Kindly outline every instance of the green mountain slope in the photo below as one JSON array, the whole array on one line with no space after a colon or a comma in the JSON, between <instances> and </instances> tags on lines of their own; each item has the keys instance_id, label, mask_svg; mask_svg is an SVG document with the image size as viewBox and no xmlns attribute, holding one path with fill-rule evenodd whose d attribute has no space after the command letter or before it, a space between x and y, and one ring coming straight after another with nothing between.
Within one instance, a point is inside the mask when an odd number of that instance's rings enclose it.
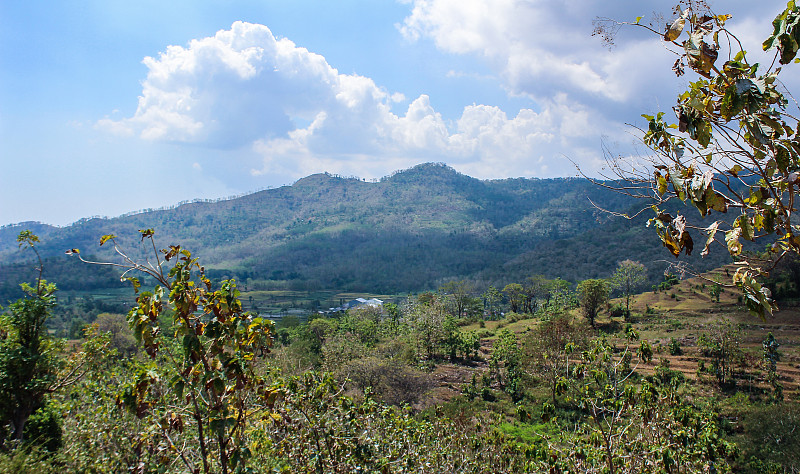
<instances>
[{"instance_id":1,"label":"green mountain slope","mask_svg":"<svg viewBox=\"0 0 800 474\"><path fill-rule=\"evenodd\" d=\"M628 210L633 204L631 200L581 179L527 179L479 180L459 173L445 165L426 163L374 182L321 174L305 177L291 186L267 190L226 201L189 203L173 208L108 219L85 219L62 229L32 222L0 228L0 265L16 264L23 258L14 241L17 232L28 227L42 237L41 253L50 258L47 270L56 275L76 268L62 264L64 249L79 247L83 253L97 253L102 258L111 258L110 250L97 248L99 236L110 233L120 236L120 243L137 253L137 229L154 228L161 246L179 243L199 257L219 277L235 276L244 281L281 284L300 289L334 288L344 290L399 292L427 289L453 278L473 278L499 284L539 273L575 280L592 276L607 276L622 258L650 261L654 252L666 259L668 255L644 225L616 218L593 207L587 197L605 209ZM0 271L0 287L7 280Z\"/></svg>"}]
</instances>

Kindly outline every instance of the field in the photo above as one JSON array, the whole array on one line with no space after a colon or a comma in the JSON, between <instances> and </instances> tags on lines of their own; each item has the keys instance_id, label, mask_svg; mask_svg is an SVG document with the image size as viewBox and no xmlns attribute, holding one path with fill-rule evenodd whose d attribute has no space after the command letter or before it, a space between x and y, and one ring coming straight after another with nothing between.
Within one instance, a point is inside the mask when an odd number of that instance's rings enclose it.
<instances>
[{"instance_id":1,"label":"field","mask_svg":"<svg viewBox=\"0 0 800 474\"><path fill-rule=\"evenodd\" d=\"M778 311L764 321L749 313L742 305L737 288L724 288L717 301L708 294L714 281L728 281L735 267L729 266L699 276L683 280L667 290L649 291L634 296L631 301L631 324L639 333L641 339L649 340L653 351L652 363L635 365L636 372L643 376L652 375L660 363L680 373L691 382L698 395L713 395L717 388L716 379L709 369L703 373L697 369L701 364L710 369L711 358L704 356L698 343L701 334L710 332L717 322L729 320L741 330L740 337L741 356L733 365L733 383L726 389L728 394L743 393L756 399L763 399L771 389L766 379L766 367L763 361L763 342L771 332L780 344L777 371L787 400L800 400L800 306L793 302L784 302ZM482 336L480 353L483 359L471 367L449 364L440 365L433 374L440 384L430 395L432 399L421 404L427 407L449 400L462 392L462 386L470 381L473 373L487 371L493 344L500 330L507 329L522 337L542 322L537 317L512 321L505 319L462 326L462 331L478 331ZM599 316L597 322L598 331L622 349L627 344L622 333L626 323L621 317L610 318L607 310ZM680 347L680 354L671 354L670 347L673 338ZM625 303L622 298L611 300L609 307ZM582 318L579 308L571 311L572 318Z\"/></svg>"}]
</instances>

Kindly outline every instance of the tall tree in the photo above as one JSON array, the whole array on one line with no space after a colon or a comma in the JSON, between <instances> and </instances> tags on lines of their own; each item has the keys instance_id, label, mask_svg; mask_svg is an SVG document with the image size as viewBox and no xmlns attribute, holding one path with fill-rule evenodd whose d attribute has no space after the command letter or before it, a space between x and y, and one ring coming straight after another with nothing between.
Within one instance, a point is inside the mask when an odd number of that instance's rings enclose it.
<instances>
[{"instance_id":1,"label":"tall tree","mask_svg":"<svg viewBox=\"0 0 800 474\"><path fill-rule=\"evenodd\" d=\"M538 302L540 298L546 295L550 280L548 280L542 275L533 275L525 279L523 286L524 296L524 311L532 314L536 312L538 308Z\"/></svg>"},{"instance_id":2,"label":"tall tree","mask_svg":"<svg viewBox=\"0 0 800 474\"><path fill-rule=\"evenodd\" d=\"M439 293L448 296L449 305L451 308L451 314L457 318L463 317L467 311L475 306L475 299L473 295L474 291L474 284L465 280L454 280L447 283L439 288Z\"/></svg>"},{"instance_id":3,"label":"tall tree","mask_svg":"<svg viewBox=\"0 0 800 474\"><path fill-rule=\"evenodd\" d=\"M615 287L620 289L625 297L626 303L625 319L627 320L630 314L630 299L633 294L646 280L645 267L640 263L628 259L619 263L615 272L612 276L612 282Z\"/></svg>"},{"instance_id":4,"label":"tall tree","mask_svg":"<svg viewBox=\"0 0 800 474\"><path fill-rule=\"evenodd\" d=\"M509 283L504 287L503 291L506 295L509 301L510 308L512 312L519 312L521 307L522 302L524 293L524 289L522 285L518 283Z\"/></svg>"},{"instance_id":5,"label":"tall tree","mask_svg":"<svg viewBox=\"0 0 800 474\"><path fill-rule=\"evenodd\" d=\"M11 304L7 313L3 315L2 328L4 335L0 348L0 415L2 422L10 424L10 439L23 440L26 422L34 412L44 405L46 396L55 384L60 362L55 353L55 342L48 334L45 323L55 302L56 286L40 279L36 287L23 284L26 296Z\"/></svg>"},{"instance_id":6,"label":"tall tree","mask_svg":"<svg viewBox=\"0 0 800 474\"><path fill-rule=\"evenodd\" d=\"M495 314L498 303L502 300L502 295L500 291L496 288L494 286L490 286L482 295L485 305L488 309L489 317L491 320L495 319Z\"/></svg>"},{"instance_id":7,"label":"tall tree","mask_svg":"<svg viewBox=\"0 0 800 474\"><path fill-rule=\"evenodd\" d=\"M20 248L33 250L38 260L38 276L34 286L25 283L21 285L26 296L12 303L0 319L0 424L0 446L8 436L14 440L23 441L26 433L26 424L33 414L45 406L48 395L76 381L80 376L91 351L78 352L71 360L59 357L63 344L49 335L46 323L56 302L56 285L48 282L43 278L44 266L40 255L36 247L40 240L36 235L27 230L20 233L17 239ZM60 427L55 419L51 421L57 425L51 428L50 436L60 439ZM84 347L99 350L103 348L92 340ZM9 434L5 427L11 428Z\"/></svg>"},{"instance_id":8,"label":"tall tree","mask_svg":"<svg viewBox=\"0 0 800 474\"><path fill-rule=\"evenodd\" d=\"M590 279L582 281L578 285L578 291L580 303L584 314L591 325L594 329L596 317L602 305L608 301L610 290L610 286L607 280L603 279Z\"/></svg>"},{"instance_id":9,"label":"tall tree","mask_svg":"<svg viewBox=\"0 0 800 474\"><path fill-rule=\"evenodd\" d=\"M533 332L529 333L525 339L525 350L531 356L526 362L527 367L534 373L543 379L551 391L552 402L555 407L558 394L566 390L567 381L570 376L569 363L570 354L582 350L588 345L589 337L589 330L582 321L579 325L572 321L571 315L563 314L542 322Z\"/></svg>"}]
</instances>

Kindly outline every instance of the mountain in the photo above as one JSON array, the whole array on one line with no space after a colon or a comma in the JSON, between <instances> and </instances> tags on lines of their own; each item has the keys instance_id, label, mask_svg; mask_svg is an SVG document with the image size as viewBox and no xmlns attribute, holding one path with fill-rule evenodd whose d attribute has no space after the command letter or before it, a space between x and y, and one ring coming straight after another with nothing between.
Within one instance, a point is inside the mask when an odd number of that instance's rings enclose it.
<instances>
[{"instance_id":1,"label":"mountain","mask_svg":"<svg viewBox=\"0 0 800 474\"><path fill-rule=\"evenodd\" d=\"M24 223L0 228L0 263L6 270L33 256L19 251L14 237L28 227L43 240L39 250L47 260L48 278L81 281L81 270L66 262L65 249L78 247L85 254L95 253L101 258L113 258L110 249L97 247L100 235L115 234L124 247L140 253L137 229L155 228L158 245L180 244L202 260L214 278L234 277L255 287L323 288L358 291L400 292L430 289L449 279L477 279L498 285L539 273L573 280L609 275L620 260L630 258L648 264L654 279L664 265L650 265L653 260L671 258L641 219L633 223L597 209L589 200L606 210L629 211L635 203L629 198L578 178L479 180L459 173L446 165L427 163L372 182L326 174L313 174L290 185L224 201L187 203L173 208L111 218L90 218L62 228L36 223ZM720 260L691 260L702 269L718 265ZM0 271L0 288L11 285L8 271Z\"/></svg>"}]
</instances>

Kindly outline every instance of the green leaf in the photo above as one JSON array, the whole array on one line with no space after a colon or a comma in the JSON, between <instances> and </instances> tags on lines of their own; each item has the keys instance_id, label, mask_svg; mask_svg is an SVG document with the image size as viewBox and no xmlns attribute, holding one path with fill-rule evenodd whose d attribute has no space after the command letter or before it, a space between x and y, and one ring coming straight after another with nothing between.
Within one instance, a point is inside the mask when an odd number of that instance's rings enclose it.
<instances>
[{"instance_id":1,"label":"green leaf","mask_svg":"<svg viewBox=\"0 0 800 474\"><path fill-rule=\"evenodd\" d=\"M134 277L124 277L122 280L130 281L132 283L134 290L135 294L138 294L139 289L141 288L141 284L138 278Z\"/></svg>"},{"instance_id":2,"label":"green leaf","mask_svg":"<svg viewBox=\"0 0 800 474\"><path fill-rule=\"evenodd\" d=\"M112 240L116 238L116 236L112 234L107 234L109 235L103 235L100 240L100 246L104 245L107 241Z\"/></svg>"},{"instance_id":3,"label":"green leaf","mask_svg":"<svg viewBox=\"0 0 800 474\"><path fill-rule=\"evenodd\" d=\"M141 234L141 239L142 241L146 238L152 237L155 233L154 229L151 228L147 229L141 229L137 231Z\"/></svg>"},{"instance_id":4,"label":"green leaf","mask_svg":"<svg viewBox=\"0 0 800 474\"><path fill-rule=\"evenodd\" d=\"M767 315L772 316L773 311L776 307L771 297L770 290L757 282L751 271L745 268L739 268L734 276L734 283L742 289L745 297L745 305L751 313L759 316L762 320L766 320Z\"/></svg>"},{"instance_id":5,"label":"green leaf","mask_svg":"<svg viewBox=\"0 0 800 474\"><path fill-rule=\"evenodd\" d=\"M225 392L225 384L223 379L219 378L215 378L214 380L213 378L213 386L216 393L221 394Z\"/></svg>"},{"instance_id":6,"label":"green leaf","mask_svg":"<svg viewBox=\"0 0 800 474\"><path fill-rule=\"evenodd\" d=\"M745 103L738 94L735 84L733 84L728 87L720 103L720 113L725 120L730 120L741 112Z\"/></svg>"},{"instance_id":7,"label":"green leaf","mask_svg":"<svg viewBox=\"0 0 800 474\"><path fill-rule=\"evenodd\" d=\"M780 57L779 62L782 64L787 64L793 60L798 52L800 40L800 13L793 0L787 4L787 8L776 17L773 21L774 30L772 35L764 41L762 46L765 51L777 47L780 52Z\"/></svg>"},{"instance_id":8,"label":"green leaf","mask_svg":"<svg viewBox=\"0 0 800 474\"><path fill-rule=\"evenodd\" d=\"M771 233L775 231L775 211L772 209L766 209L763 214L763 225L766 232Z\"/></svg>"},{"instance_id":9,"label":"green leaf","mask_svg":"<svg viewBox=\"0 0 800 474\"><path fill-rule=\"evenodd\" d=\"M185 384L183 380L182 379L178 379L174 382L173 386L175 393L176 398L179 400L183 399L183 393L185 388Z\"/></svg>"},{"instance_id":10,"label":"green leaf","mask_svg":"<svg viewBox=\"0 0 800 474\"><path fill-rule=\"evenodd\" d=\"M738 217L734 223L734 227L737 227L741 229L741 237L749 241L754 241L754 229L752 224L748 216L743 214Z\"/></svg>"},{"instance_id":11,"label":"green leaf","mask_svg":"<svg viewBox=\"0 0 800 474\"><path fill-rule=\"evenodd\" d=\"M709 209L711 209L721 213L727 212L728 206L726 198L721 194L717 192L713 191L712 187L708 186L705 198L706 203Z\"/></svg>"}]
</instances>

